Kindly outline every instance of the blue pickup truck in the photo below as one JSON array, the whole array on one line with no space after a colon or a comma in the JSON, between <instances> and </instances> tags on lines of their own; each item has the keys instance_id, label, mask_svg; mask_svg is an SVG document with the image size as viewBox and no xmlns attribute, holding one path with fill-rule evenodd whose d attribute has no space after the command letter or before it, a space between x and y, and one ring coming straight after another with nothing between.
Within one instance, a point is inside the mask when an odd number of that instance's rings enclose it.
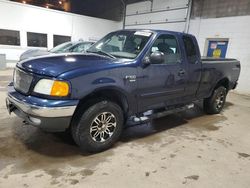
<instances>
[{"instance_id":1,"label":"blue pickup truck","mask_svg":"<svg viewBox=\"0 0 250 188\"><path fill-rule=\"evenodd\" d=\"M70 130L75 142L84 150L91 152L98 152L108 149L118 140L127 121L144 122L153 117L157 117L192 107L192 101L204 100L204 110L210 114L218 114L224 106L228 91L236 87L240 72L240 61L233 59L213 59L205 58L201 59L199 47L194 36L183 33L159 30L120 30L109 34L95 44L84 54L75 53L69 54L49 55L18 62L14 71L13 82L9 84L6 103L9 113L13 112L27 123L50 132L54 132Z\"/></svg>"}]
</instances>

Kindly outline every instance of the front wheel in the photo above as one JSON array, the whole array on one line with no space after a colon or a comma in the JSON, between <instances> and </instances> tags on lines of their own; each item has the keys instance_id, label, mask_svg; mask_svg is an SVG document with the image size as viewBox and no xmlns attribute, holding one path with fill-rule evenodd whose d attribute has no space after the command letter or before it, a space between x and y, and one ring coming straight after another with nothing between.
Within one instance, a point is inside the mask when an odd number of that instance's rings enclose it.
<instances>
[{"instance_id":1,"label":"front wheel","mask_svg":"<svg viewBox=\"0 0 250 188\"><path fill-rule=\"evenodd\" d=\"M123 129L123 125L124 121L123 114L122 110L119 105L110 101L101 101L91 106L82 113L79 121L76 126L72 131L73 137L78 144L82 150L90 152L100 152L105 150L111 147L119 138Z\"/></svg>"},{"instance_id":2,"label":"front wheel","mask_svg":"<svg viewBox=\"0 0 250 188\"><path fill-rule=\"evenodd\" d=\"M223 86L221 86L214 90L214 91L211 97L204 99L204 109L206 113L211 114L216 114L220 113L223 108L225 104L227 93L227 89Z\"/></svg>"}]
</instances>

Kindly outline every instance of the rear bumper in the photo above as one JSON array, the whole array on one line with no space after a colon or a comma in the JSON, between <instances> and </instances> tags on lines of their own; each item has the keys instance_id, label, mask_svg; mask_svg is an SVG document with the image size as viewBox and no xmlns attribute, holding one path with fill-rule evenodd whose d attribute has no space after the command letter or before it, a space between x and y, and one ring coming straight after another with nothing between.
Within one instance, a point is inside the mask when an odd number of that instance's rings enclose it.
<instances>
[{"instance_id":1,"label":"rear bumper","mask_svg":"<svg viewBox=\"0 0 250 188\"><path fill-rule=\"evenodd\" d=\"M9 86L8 91L8 95L6 99L6 105L9 113L14 112L18 116L25 120L29 124L43 129L50 132L54 132L63 131L67 129L70 125L71 118L75 111L76 107L78 103L78 100L51 100L43 99L31 96L26 96L21 94L14 89L13 86Z\"/></svg>"}]
</instances>

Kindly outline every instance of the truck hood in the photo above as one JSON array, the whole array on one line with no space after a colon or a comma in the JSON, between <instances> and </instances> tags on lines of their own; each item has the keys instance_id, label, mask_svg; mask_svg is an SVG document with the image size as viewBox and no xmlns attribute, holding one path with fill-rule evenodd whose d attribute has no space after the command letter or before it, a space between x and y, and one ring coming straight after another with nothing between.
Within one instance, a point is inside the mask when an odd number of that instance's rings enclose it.
<instances>
[{"instance_id":1,"label":"truck hood","mask_svg":"<svg viewBox=\"0 0 250 188\"><path fill-rule=\"evenodd\" d=\"M94 54L74 54L70 53L72 54L49 55L43 56L37 58L33 58L28 60L18 62L17 67L28 71L37 74L49 76L56 77L63 73L77 69L89 69L93 70L94 69L98 70L102 68L110 66L113 67L112 65L122 63L122 61L117 59L113 59L105 56Z\"/></svg>"},{"instance_id":2,"label":"truck hood","mask_svg":"<svg viewBox=\"0 0 250 188\"><path fill-rule=\"evenodd\" d=\"M28 50L21 54L20 59L20 61L22 61L33 57L42 56L50 54L51 53L46 50L35 49L31 49L29 50Z\"/></svg>"}]
</instances>

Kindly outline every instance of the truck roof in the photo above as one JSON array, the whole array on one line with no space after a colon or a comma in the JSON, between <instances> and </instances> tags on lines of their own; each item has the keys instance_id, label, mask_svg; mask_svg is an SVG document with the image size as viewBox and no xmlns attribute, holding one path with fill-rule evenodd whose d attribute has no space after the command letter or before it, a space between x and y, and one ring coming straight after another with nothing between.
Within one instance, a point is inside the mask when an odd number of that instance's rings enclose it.
<instances>
[{"instance_id":1,"label":"truck roof","mask_svg":"<svg viewBox=\"0 0 250 188\"><path fill-rule=\"evenodd\" d=\"M153 29L124 29L120 30L117 31L149 31L155 33L161 33L165 32L176 35L182 35L186 34L184 35L189 35L193 37L195 37L191 34L190 34L182 32L173 31L167 30Z\"/></svg>"}]
</instances>

